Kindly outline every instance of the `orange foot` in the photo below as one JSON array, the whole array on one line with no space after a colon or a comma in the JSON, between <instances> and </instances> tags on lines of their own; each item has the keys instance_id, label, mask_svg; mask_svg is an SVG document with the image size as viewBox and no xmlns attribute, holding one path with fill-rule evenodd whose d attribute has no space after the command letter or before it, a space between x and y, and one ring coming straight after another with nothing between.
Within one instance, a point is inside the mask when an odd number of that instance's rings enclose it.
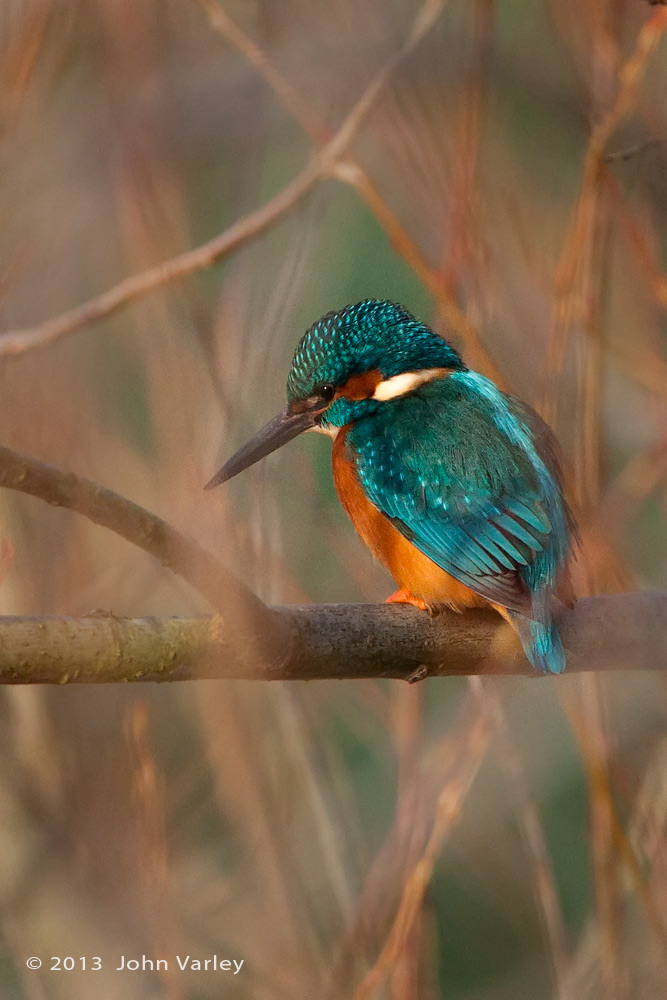
<instances>
[{"instance_id":1,"label":"orange foot","mask_svg":"<svg viewBox=\"0 0 667 1000\"><path fill-rule=\"evenodd\" d=\"M430 611L429 605L422 599L417 597L411 592L405 588L400 588L385 600L385 603L409 604L414 606L423 611Z\"/></svg>"}]
</instances>

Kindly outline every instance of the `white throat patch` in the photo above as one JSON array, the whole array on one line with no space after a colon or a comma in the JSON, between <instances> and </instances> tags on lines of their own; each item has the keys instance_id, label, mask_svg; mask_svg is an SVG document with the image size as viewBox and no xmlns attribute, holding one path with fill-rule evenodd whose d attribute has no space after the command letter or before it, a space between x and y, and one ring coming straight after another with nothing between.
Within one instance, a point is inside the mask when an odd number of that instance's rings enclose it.
<instances>
[{"instance_id":1,"label":"white throat patch","mask_svg":"<svg viewBox=\"0 0 667 1000\"><path fill-rule=\"evenodd\" d=\"M446 368L433 368L410 372L404 372L379 382L374 391L372 398L381 401L387 401L404 395L424 384L444 376L450 371Z\"/></svg>"}]
</instances>

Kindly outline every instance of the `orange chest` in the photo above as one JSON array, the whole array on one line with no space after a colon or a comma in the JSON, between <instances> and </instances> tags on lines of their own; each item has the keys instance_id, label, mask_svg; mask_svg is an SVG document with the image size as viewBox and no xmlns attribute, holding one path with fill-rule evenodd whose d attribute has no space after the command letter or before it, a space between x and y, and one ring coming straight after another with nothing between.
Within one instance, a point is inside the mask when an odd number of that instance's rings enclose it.
<instances>
[{"instance_id":1,"label":"orange chest","mask_svg":"<svg viewBox=\"0 0 667 1000\"><path fill-rule=\"evenodd\" d=\"M346 442L347 428L342 428L333 442L332 467L335 487L339 499L359 535L376 557L389 572L400 587L405 588L428 603L436 604L441 603L456 608L483 606L489 603L442 569L407 540L383 513L373 505L364 492L358 480L353 458Z\"/></svg>"}]
</instances>

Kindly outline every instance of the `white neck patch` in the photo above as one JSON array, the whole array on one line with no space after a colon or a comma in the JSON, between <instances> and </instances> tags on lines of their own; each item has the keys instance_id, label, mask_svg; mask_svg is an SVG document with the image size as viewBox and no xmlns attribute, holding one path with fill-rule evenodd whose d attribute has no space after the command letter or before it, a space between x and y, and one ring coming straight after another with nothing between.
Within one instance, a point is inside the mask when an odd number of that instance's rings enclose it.
<instances>
[{"instance_id":1,"label":"white neck patch","mask_svg":"<svg viewBox=\"0 0 667 1000\"><path fill-rule=\"evenodd\" d=\"M424 384L446 375L450 369L442 368L432 368L411 372L404 372L379 382L374 391L372 398L381 401L387 401L404 395Z\"/></svg>"}]
</instances>

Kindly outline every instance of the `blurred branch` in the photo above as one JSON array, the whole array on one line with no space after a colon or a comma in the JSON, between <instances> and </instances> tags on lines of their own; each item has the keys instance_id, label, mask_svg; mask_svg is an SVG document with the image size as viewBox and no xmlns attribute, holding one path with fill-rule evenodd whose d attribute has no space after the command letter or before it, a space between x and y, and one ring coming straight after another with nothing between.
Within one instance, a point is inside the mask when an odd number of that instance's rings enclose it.
<instances>
[{"instance_id":1,"label":"blurred branch","mask_svg":"<svg viewBox=\"0 0 667 1000\"><path fill-rule=\"evenodd\" d=\"M403 258L435 300L446 323L465 343L471 365L482 370L500 385L504 385L504 377L484 347L475 328L458 305L442 272L431 265L416 242L401 223L364 170L347 154L334 164L332 172L337 179L353 188L370 209L387 236L394 250ZM317 112L276 68L260 47L240 29L216 0L193 0L206 12L212 29L240 52L259 73L271 89L282 107L318 146L330 140L331 131ZM418 41L433 23L445 4L439 0L424 5L421 12L425 15ZM414 48L415 41L412 35L408 45Z\"/></svg>"},{"instance_id":2,"label":"blurred branch","mask_svg":"<svg viewBox=\"0 0 667 1000\"><path fill-rule=\"evenodd\" d=\"M323 177L327 176L333 163L353 134L343 133L344 126L335 138L276 196L260 208L248 214L213 239L197 247L123 280L104 293L51 319L32 327L0 333L0 357L12 356L45 347L64 336L107 317L132 301L173 282L210 267L244 246L274 226L298 204Z\"/></svg>"},{"instance_id":3,"label":"blurred branch","mask_svg":"<svg viewBox=\"0 0 667 1000\"><path fill-rule=\"evenodd\" d=\"M556 272L556 286L550 332L547 362L549 394L544 409L545 419L553 421L559 377L564 361L571 327L578 298L577 279L591 257L594 234L599 184L605 165L605 152L608 141L635 105L640 84L648 59L658 44L667 25L667 10L657 10L641 28L634 51L620 70L617 96L612 105L594 126L585 156L579 195Z\"/></svg>"},{"instance_id":4,"label":"blurred branch","mask_svg":"<svg viewBox=\"0 0 667 1000\"><path fill-rule=\"evenodd\" d=\"M478 332L457 303L442 272L430 264L417 244L400 222L368 176L356 163L346 156L334 166L334 174L338 179L352 186L367 204L389 239L394 250L403 258L435 300L442 317L450 328L465 344L467 360L473 367L482 371L502 388L506 385L506 379L481 342Z\"/></svg>"},{"instance_id":5,"label":"blurred branch","mask_svg":"<svg viewBox=\"0 0 667 1000\"><path fill-rule=\"evenodd\" d=\"M658 354L648 350L643 350L635 344L631 346L623 343L615 343L607 346L607 352L612 362L614 362L622 376L632 379L656 396L667 399L667 363Z\"/></svg>"},{"instance_id":6,"label":"blurred branch","mask_svg":"<svg viewBox=\"0 0 667 1000\"><path fill-rule=\"evenodd\" d=\"M259 598L234 577L205 549L154 514L112 491L74 474L17 454L0 446L0 486L37 497L52 505L76 511L95 523L111 530L151 555L194 587L218 613L219 624L224 626L228 642L235 642L237 654L249 670L258 662L264 666L276 660L281 663L289 651L290 635L281 618L268 609ZM114 642L109 645L113 657ZM135 668L141 669L141 662L136 662Z\"/></svg>"},{"instance_id":7,"label":"blurred branch","mask_svg":"<svg viewBox=\"0 0 667 1000\"><path fill-rule=\"evenodd\" d=\"M446 323L465 344L469 362L503 387L507 381L482 343L477 330L458 305L441 270L431 265L416 242L401 223L362 167L349 154L340 158L332 167L333 176L352 187L367 205L383 229L395 251L403 258L435 300ZM287 79L278 71L262 49L240 29L217 0L194 0L205 12L213 30L241 53L263 78L283 108L316 144L321 145L330 139L331 131L318 113ZM601 155L605 144L628 109L628 104L638 84L638 77L651 46L657 42L662 27L657 23L648 34L648 43L642 35L635 52L621 73L622 90L615 105L594 131L587 156L579 208L583 197L588 170L594 178L602 165L628 158L661 141L657 136L618 152ZM639 364L633 364L628 373L657 394L665 394L667 383L655 369L652 378ZM562 275L559 280L569 286L574 280L574 273ZM571 254L561 262L561 268L567 267Z\"/></svg>"},{"instance_id":8,"label":"blurred branch","mask_svg":"<svg viewBox=\"0 0 667 1000\"><path fill-rule=\"evenodd\" d=\"M353 1000L371 1000L388 978L409 938L412 927L423 903L437 859L448 837L460 818L467 795L475 779L486 754L493 731L493 722L488 718L482 715L472 728L467 741L459 750L456 775L445 784L439 796L434 822L424 851L405 882L401 900L391 929L374 965L366 975L355 992Z\"/></svg>"},{"instance_id":9,"label":"blurred branch","mask_svg":"<svg viewBox=\"0 0 667 1000\"><path fill-rule=\"evenodd\" d=\"M193 0L206 14L211 28L221 37L235 48L262 76L292 119L297 122L310 138L318 144L324 144L330 140L331 132L307 101L303 99L296 89L274 66L259 46L239 28L218 0Z\"/></svg>"},{"instance_id":10,"label":"blurred branch","mask_svg":"<svg viewBox=\"0 0 667 1000\"><path fill-rule=\"evenodd\" d=\"M584 161L580 195L571 229L563 253L559 267L558 282L560 292L568 291L573 283L579 263L579 251L586 245L591 233L592 222L591 205L592 193L598 181L604 164L605 148L610 138L634 106L640 82L648 59L658 44L667 24L667 11L657 11L641 29L634 51L622 68L619 75L619 90L615 101L594 127Z\"/></svg>"},{"instance_id":11,"label":"blurred branch","mask_svg":"<svg viewBox=\"0 0 667 1000\"><path fill-rule=\"evenodd\" d=\"M483 716L493 719L498 747L498 756L510 794L514 800L518 823L522 832L530 865L533 890L554 974L555 1000L573 1000L573 994L567 983L567 974L569 961L564 918L557 890L554 868L539 810L532 792L524 763L515 743L508 719L496 686L484 683L478 676L470 679L470 687L476 697Z\"/></svg>"},{"instance_id":12,"label":"blurred branch","mask_svg":"<svg viewBox=\"0 0 667 1000\"><path fill-rule=\"evenodd\" d=\"M0 357L19 354L46 346L59 338L106 317L131 301L172 282L209 267L241 248L276 224L306 196L317 182L329 176L350 143L395 68L415 47L434 23L446 0L426 0L417 13L407 40L395 54L389 58L373 77L361 96L335 134L315 155L304 169L277 195L263 206L239 220L221 234L197 248L187 251L143 272L125 279L106 292L49 320L35 326L0 334Z\"/></svg>"},{"instance_id":13,"label":"blurred branch","mask_svg":"<svg viewBox=\"0 0 667 1000\"><path fill-rule=\"evenodd\" d=\"M651 245L649 237L639 224L637 218L629 208L620 186L615 176L607 170L605 177L608 188L614 196L621 223L625 229L629 240L634 249L650 283L655 300L661 309L667 310L667 276L663 273L655 252ZM663 372L663 386L667 385ZM654 363L652 359L649 364L654 367Z\"/></svg>"},{"instance_id":14,"label":"blurred branch","mask_svg":"<svg viewBox=\"0 0 667 1000\"><path fill-rule=\"evenodd\" d=\"M509 629L493 611L473 610L461 615L446 610L434 619L410 607L361 604L288 606L270 610L289 639L289 651L281 657L275 647L265 666L238 656L239 627L228 613L224 617L120 619L106 613L78 619L50 617L0 617L0 683L42 683L188 680L198 678L286 680L342 679L382 677L414 681L429 676L497 675L502 674L538 677L512 641ZM560 616L558 624L568 658L568 674L584 671L667 670L667 593L635 593L584 598Z\"/></svg>"}]
</instances>

